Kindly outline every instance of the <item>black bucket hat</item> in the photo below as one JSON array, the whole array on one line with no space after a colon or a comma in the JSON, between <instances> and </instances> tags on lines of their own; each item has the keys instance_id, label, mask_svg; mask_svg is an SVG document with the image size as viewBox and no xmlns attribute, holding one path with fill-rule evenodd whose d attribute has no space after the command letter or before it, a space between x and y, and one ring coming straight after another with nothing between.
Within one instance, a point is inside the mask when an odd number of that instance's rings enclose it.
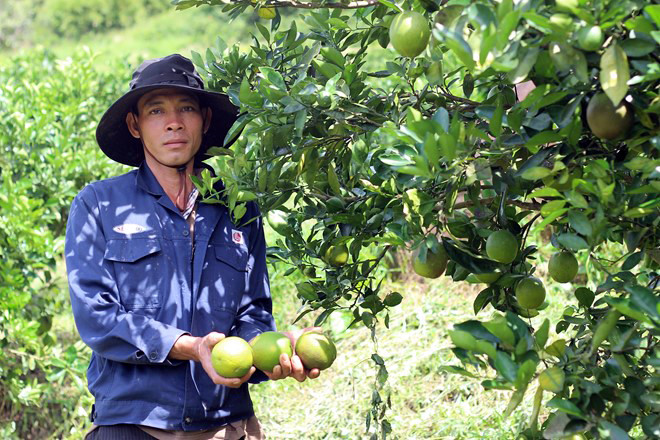
<instances>
[{"instance_id":1,"label":"black bucket hat","mask_svg":"<svg viewBox=\"0 0 660 440\"><path fill-rule=\"evenodd\" d=\"M238 108L231 103L227 95L205 90L201 77L197 74L191 61L177 53L169 56L145 61L134 71L130 85L130 90L109 107L101 119L96 131L97 141L102 151L111 159L122 164L138 167L145 160L142 142L131 135L126 124L126 115L134 109L140 97L149 91L161 88L176 88L196 94L200 100L201 107L210 107L212 111L212 120L208 130L204 135L201 147L195 158L198 163L202 160L207 149L211 146L223 146L226 135L238 117ZM236 135L227 146L235 141Z\"/></svg>"}]
</instances>

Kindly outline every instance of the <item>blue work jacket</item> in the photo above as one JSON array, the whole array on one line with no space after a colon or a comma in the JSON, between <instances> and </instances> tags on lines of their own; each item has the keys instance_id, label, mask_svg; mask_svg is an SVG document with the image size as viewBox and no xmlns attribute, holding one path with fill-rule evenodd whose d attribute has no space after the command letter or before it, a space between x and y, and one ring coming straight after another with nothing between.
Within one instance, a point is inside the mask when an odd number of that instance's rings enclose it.
<instances>
[{"instance_id":1,"label":"blue work jacket","mask_svg":"<svg viewBox=\"0 0 660 440\"><path fill-rule=\"evenodd\" d=\"M98 425L125 423L187 431L206 429L247 418L254 414L246 383L239 390L215 385L198 362L169 360L168 354L177 338L183 334L202 336L214 331L250 340L259 333L275 329L265 257L265 243L262 219L255 204L250 203L241 225L234 225L226 208L219 204L199 203L192 237L187 223L144 162L140 168L120 176L92 183L84 188L73 201L66 231L65 254L73 313L80 336L93 352L87 375L89 388L95 399L92 421ZM249 382L265 380L265 375L257 370Z\"/></svg>"}]
</instances>

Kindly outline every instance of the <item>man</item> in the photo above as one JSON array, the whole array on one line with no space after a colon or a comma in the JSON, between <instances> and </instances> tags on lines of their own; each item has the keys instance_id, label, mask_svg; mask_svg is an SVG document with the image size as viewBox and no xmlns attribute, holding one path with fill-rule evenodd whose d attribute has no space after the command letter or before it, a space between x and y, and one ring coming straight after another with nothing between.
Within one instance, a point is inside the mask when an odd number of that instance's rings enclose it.
<instances>
[{"instance_id":1,"label":"man","mask_svg":"<svg viewBox=\"0 0 660 440\"><path fill-rule=\"evenodd\" d=\"M248 341L260 333L275 329L266 265L262 218L255 204L249 204L245 219L257 218L248 224L234 225L225 206L200 202L190 176L198 172L208 146L221 145L238 112L226 95L206 91L190 60L176 55L144 62L134 73L129 90L106 111L97 128L97 142L104 153L115 161L138 168L126 174L90 184L73 201L67 226L65 252L73 313L81 338L94 350L88 371L88 386L95 399L91 416L94 426L87 439L216 439L263 438L253 411L247 384L292 376L300 381L319 376L319 370L306 371L298 357L283 355L272 373L251 370L242 378L223 378L214 371L210 358L211 348L227 335L237 335Z\"/></svg>"}]
</instances>

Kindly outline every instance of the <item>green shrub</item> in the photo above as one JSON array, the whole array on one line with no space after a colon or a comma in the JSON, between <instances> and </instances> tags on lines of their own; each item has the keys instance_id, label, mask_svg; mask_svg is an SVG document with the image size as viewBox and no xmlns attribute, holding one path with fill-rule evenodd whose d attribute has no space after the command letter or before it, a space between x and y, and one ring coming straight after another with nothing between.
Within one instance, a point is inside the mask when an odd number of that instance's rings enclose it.
<instances>
[{"instance_id":1,"label":"green shrub","mask_svg":"<svg viewBox=\"0 0 660 440\"><path fill-rule=\"evenodd\" d=\"M150 15L159 13L168 9L169 2L165 0L148 0L137 2L130 0L46 0L38 13L38 23L46 32L51 33L59 37L76 38L86 33L106 31L110 29L127 27Z\"/></svg>"},{"instance_id":2,"label":"green shrub","mask_svg":"<svg viewBox=\"0 0 660 440\"><path fill-rule=\"evenodd\" d=\"M0 236L0 438L44 438L51 435L59 438L79 425L86 416L77 412L87 393L83 379L90 352L74 336L58 334L52 327L54 316L69 314L68 295L55 269L61 256L67 214L72 198L87 182L118 173L119 169L97 148L94 136L96 123L112 98L117 96L125 83L117 73L128 68L118 65L113 75L98 73L93 66L94 58L89 52L80 52L67 59L57 59L49 52L34 52L11 60L8 66L0 68Z\"/></svg>"}]
</instances>

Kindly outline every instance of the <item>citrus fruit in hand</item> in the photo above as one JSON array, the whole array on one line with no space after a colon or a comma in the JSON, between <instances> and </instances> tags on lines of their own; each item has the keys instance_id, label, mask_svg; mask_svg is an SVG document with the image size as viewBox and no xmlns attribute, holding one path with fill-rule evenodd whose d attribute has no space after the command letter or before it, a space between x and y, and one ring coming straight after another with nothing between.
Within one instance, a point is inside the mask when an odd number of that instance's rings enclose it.
<instances>
[{"instance_id":1,"label":"citrus fruit in hand","mask_svg":"<svg viewBox=\"0 0 660 440\"><path fill-rule=\"evenodd\" d=\"M506 230L500 230L492 233L488 238L486 244L486 253L491 260L507 264L512 262L516 258L518 250L518 243L514 235Z\"/></svg>"},{"instance_id":2,"label":"citrus fruit in hand","mask_svg":"<svg viewBox=\"0 0 660 440\"><path fill-rule=\"evenodd\" d=\"M271 20L271 19L275 18L276 14L276 11L274 7L261 7L257 12L259 17L265 19Z\"/></svg>"},{"instance_id":3,"label":"citrus fruit in hand","mask_svg":"<svg viewBox=\"0 0 660 440\"><path fill-rule=\"evenodd\" d=\"M573 254L565 251L554 253L549 261L548 268L549 275L557 282L564 283L572 281L578 272L578 264L577 260Z\"/></svg>"},{"instance_id":4,"label":"citrus fruit in hand","mask_svg":"<svg viewBox=\"0 0 660 440\"><path fill-rule=\"evenodd\" d=\"M329 368L336 358L336 348L331 339L321 332L317 331L310 331L302 334L298 339L295 345L295 352L300 358L304 366L308 369L317 368L321 370Z\"/></svg>"},{"instance_id":5,"label":"citrus fruit in hand","mask_svg":"<svg viewBox=\"0 0 660 440\"><path fill-rule=\"evenodd\" d=\"M438 247L438 253L434 253L429 249L426 255L426 261L422 262L420 259L419 252L417 252L413 263L413 270L419 275L428 278L436 278L442 275L446 268L448 261L448 257L443 246L442 245Z\"/></svg>"},{"instance_id":6,"label":"citrus fruit in hand","mask_svg":"<svg viewBox=\"0 0 660 440\"><path fill-rule=\"evenodd\" d=\"M553 392L554 393L559 393L563 390L565 378L565 373L561 368L557 367L550 367L541 373L538 378L540 387L544 390Z\"/></svg>"},{"instance_id":7,"label":"citrus fruit in hand","mask_svg":"<svg viewBox=\"0 0 660 440\"><path fill-rule=\"evenodd\" d=\"M281 354L287 354L290 358L293 353L291 343L288 337L281 333L272 331L268 331L256 336L250 343L253 353L253 362L256 367L263 371L272 372L274 367L279 365L279 359Z\"/></svg>"},{"instance_id":8,"label":"citrus fruit in hand","mask_svg":"<svg viewBox=\"0 0 660 440\"><path fill-rule=\"evenodd\" d=\"M251 369L253 362L253 353L249 344L242 338L232 336L223 339L214 346L211 353L211 358L213 367L219 375L228 378L239 378L245 375Z\"/></svg>"},{"instance_id":9,"label":"citrus fruit in hand","mask_svg":"<svg viewBox=\"0 0 660 440\"><path fill-rule=\"evenodd\" d=\"M544 302L546 295L545 289L542 283L538 278L530 276L521 280L515 288L515 294L519 305L525 309L535 309L540 306Z\"/></svg>"},{"instance_id":10,"label":"citrus fruit in hand","mask_svg":"<svg viewBox=\"0 0 660 440\"><path fill-rule=\"evenodd\" d=\"M633 121L632 111L625 102L621 102L616 108L607 95L603 93L598 93L592 97L588 104L586 113L588 125L593 134L600 138L609 140L617 138L624 134L631 126Z\"/></svg>"},{"instance_id":11,"label":"citrus fruit in hand","mask_svg":"<svg viewBox=\"0 0 660 440\"><path fill-rule=\"evenodd\" d=\"M344 244L335 246L331 246L326 250L325 255L325 261L332 266L337 267L343 266L348 260L349 255L347 246Z\"/></svg>"},{"instance_id":12,"label":"citrus fruit in hand","mask_svg":"<svg viewBox=\"0 0 660 440\"><path fill-rule=\"evenodd\" d=\"M581 48L586 51L596 51L601 47L604 40L604 35L601 28L596 25L582 28L578 33L578 43Z\"/></svg>"},{"instance_id":13,"label":"citrus fruit in hand","mask_svg":"<svg viewBox=\"0 0 660 440\"><path fill-rule=\"evenodd\" d=\"M428 44L431 32L429 24L426 18L422 14L412 11L406 11L397 15L392 21L389 31L390 40L394 48L400 55L412 58L422 53Z\"/></svg>"}]
</instances>

